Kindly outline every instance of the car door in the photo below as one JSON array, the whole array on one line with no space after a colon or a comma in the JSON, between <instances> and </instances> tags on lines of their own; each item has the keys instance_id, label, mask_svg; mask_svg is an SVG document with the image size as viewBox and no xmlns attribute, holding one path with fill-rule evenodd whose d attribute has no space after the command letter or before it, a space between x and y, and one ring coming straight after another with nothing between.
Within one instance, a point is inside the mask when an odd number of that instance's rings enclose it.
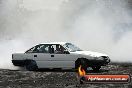
<instances>
[{"instance_id":1,"label":"car door","mask_svg":"<svg viewBox=\"0 0 132 88\"><path fill-rule=\"evenodd\" d=\"M67 50L63 47L64 46L58 45L52 45L54 49L54 51L55 52L51 53L51 58L50 56L51 59L52 67L57 68L74 68L75 67L75 63L76 55L72 55L69 53L67 53L63 52ZM60 51L59 51L58 46L61 46L59 48L61 48Z\"/></svg>"},{"instance_id":2,"label":"car door","mask_svg":"<svg viewBox=\"0 0 132 88\"><path fill-rule=\"evenodd\" d=\"M50 50L49 49L50 45L46 44L43 44L39 46L37 50L36 48L37 52L33 53L34 59L36 61L38 68L52 68L51 57Z\"/></svg>"}]
</instances>

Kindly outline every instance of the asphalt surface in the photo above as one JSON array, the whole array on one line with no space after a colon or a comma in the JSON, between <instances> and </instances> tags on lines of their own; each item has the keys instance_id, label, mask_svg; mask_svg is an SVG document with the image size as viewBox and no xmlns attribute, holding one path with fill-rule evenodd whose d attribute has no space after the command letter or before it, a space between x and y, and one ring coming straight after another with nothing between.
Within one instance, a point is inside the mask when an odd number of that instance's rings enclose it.
<instances>
[{"instance_id":1,"label":"asphalt surface","mask_svg":"<svg viewBox=\"0 0 132 88\"><path fill-rule=\"evenodd\" d=\"M132 82L124 84L115 84L117 83L109 84L105 83L97 84L90 84L86 83L82 84L79 83L79 79L77 74L78 73L73 70L40 70L35 72L33 71L20 70L16 70L0 69L0 88L132 88ZM95 72L91 69L90 68L87 72L87 74L128 74L132 75L132 63L113 63L107 66L102 68L99 72Z\"/></svg>"}]
</instances>

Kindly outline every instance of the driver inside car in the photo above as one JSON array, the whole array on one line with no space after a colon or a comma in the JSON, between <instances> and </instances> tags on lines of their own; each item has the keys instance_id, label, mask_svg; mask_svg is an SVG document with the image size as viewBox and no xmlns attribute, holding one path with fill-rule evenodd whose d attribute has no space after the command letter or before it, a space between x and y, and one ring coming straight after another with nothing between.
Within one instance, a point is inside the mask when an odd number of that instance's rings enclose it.
<instances>
[{"instance_id":1,"label":"driver inside car","mask_svg":"<svg viewBox=\"0 0 132 88\"><path fill-rule=\"evenodd\" d=\"M62 54L63 53L62 49L60 45L56 45L56 48L55 53L58 54Z\"/></svg>"}]
</instances>

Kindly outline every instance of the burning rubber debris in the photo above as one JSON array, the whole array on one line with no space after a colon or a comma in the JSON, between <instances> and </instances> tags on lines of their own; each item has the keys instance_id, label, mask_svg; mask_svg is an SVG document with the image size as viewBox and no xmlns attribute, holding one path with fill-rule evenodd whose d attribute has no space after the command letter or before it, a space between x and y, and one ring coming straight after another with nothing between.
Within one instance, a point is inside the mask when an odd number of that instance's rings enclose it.
<instances>
[{"instance_id":1,"label":"burning rubber debris","mask_svg":"<svg viewBox=\"0 0 132 88\"><path fill-rule=\"evenodd\" d=\"M85 70L83 69L81 65L80 65L78 69L78 75L81 76L85 76L86 74Z\"/></svg>"}]
</instances>

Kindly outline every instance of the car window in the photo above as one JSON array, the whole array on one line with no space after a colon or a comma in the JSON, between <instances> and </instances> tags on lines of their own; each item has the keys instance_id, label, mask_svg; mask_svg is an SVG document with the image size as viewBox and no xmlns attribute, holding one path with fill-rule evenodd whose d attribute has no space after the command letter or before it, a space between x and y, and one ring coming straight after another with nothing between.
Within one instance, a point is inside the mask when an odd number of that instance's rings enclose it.
<instances>
[{"instance_id":1,"label":"car window","mask_svg":"<svg viewBox=\"0 0 132 88\"><path fill-rule=\"evenodd\" d=\"M49 53L60 54L64 54L64 52L66 49L62 46L58 44L42 44L35 46L30 49L24 53Z\"/></svg>"},{"instance_id":2,"label":"car window","mask_svg":"<svg viewBox=\"0 0 132 88\"><path fill-rule=\"evenodd\" d=\"M45 44L40 44L42 45L38 45L33 47L24 53L49 53L49 45Z\"/></svg>"},{"instance_id":3,"label":"car window","mask_svg":"<svg viewBox=\"0 0 132 88\"><path fill-rule=\"evenodd\" d=\"M37 48L39 54L40 53L49 53L49 45L41 45L41 46Z\"/></svg>"},{"instance_id":4,"label":"car window","mask_svg":"<svg viewBox=\"0 0 132 88\"><path fill-rule=\"evenodd\" d=\"M35 46L25 52L26 53L34 53L37 47L38 46Z\"/></svg>"},{"instance_id":5,"label":"car window","mask_svg":"<svg viewBox=\"0 0 132 88\"><path fill-rule=\"evenodd\" d=\"M57 43L54 47L56 48L54 48L55 52L53 53L58 54L64 54L64 52L65 48L62 46L58 44Z\"/></svg>"}]
</instances>

